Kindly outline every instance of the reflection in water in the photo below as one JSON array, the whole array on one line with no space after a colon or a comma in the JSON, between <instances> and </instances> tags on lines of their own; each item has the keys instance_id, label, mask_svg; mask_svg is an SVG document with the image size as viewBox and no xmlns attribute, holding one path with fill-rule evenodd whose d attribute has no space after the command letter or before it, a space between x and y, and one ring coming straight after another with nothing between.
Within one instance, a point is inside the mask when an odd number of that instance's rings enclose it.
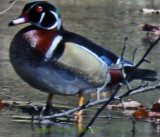
<instances>
[{"instance_id":1,"label":"reflection in water","mask_svg":"<svg viewBox=\"0 0 160 137\"><path fill-rule=\"evenodd\" d=\"M159 15L142 15L139 13L139 9L147 7L148 8L159 8L160 2L159 0L147 0L149 1L141 0L98 0L50 0L59 6L63 20L63 24L66 29L80 34L96 42L114 52L120 56L123 44L124 37L128 36L129 39L127 51L125 55L127 60L131 60L132 56L130 56L137 46L138 50L136 60L140 58L148 46L141 41L147 35L134 25L136 23L148 23L159 24L160 20ZM0 15L0 48L1 46L0 55L0 90L5 93L25 100L41 103L45 103L47 94L35 90L22 81L15 73L9 62L8 53L10 41L17 31L24 27L23 25L12 28L8 28L7 24L12 19L16 17L21 12L22 8L27 1L25 0L19 0L11 9L4 14ZM81 122L77 124L68 124L42 125L33 124L31 129L31 124L11 122L13 115L25 115L20 110L8 108L3 108L0 112L0 136L7 137L11 135L14 137L26 137L30 136L35 137L63 137L61 136L70 137L78 136L77 129L81 130L85 127L96 112L97 108L94 108L90 111L86 111ZM122 117L120 118L110 120L103 118L99 118L93 126L93 128L100 132L92 133L87 133L86 137L107 137L105 136L114 137L160 137L160 132L153 127L151 123L138 121L136 123L136 134L132 134L131 130L132 128L132 122L127 117L122 115L120 111L115 111L109 112L105 110L104 115L109 113L116 117ZM138 95L131 97L148 106L150 106L154 100L157 100L159 96L159 90L147 93ZM149 57L152 62L151 66L145 63L144 63L142 67L153 69L160 70L159 57L160 49L158 45L152 52ZM73 106L77 106L77 104L73 104L73 102L77 102L78 97L70 97L56 96L54 102L55 104ZM0 1L0 11L2 11L9 6L9 0ZM41 134L37 133L41 129L48 129L46 128L52 129L54 133L47 133ZM70 133L61 133L62 129L69 129L65 131ZM0 99L5 100L9 100L7 98L0 96ZM88 101L88 96L84 99Z\"/></svg>"},{"instance_id":2,"label":"reflection in water","mask_svg":"<svg viewBox=\"0 0 160 137\"><path fill-rule=\"evenodd\" d=\"M156 119L152 121L152 125L155 130L160 133L160 119Z\"/></svg>"},{"instance_id":3,"label":"reflection in water","mask_svg":"<svg viewBox=\"0 0 160 137\"><path fill-rule=\"evenodd\" d=\"M78 133L79 134L80 134L82 130L82 123L83 117L80 115L78 118L77 123L77 125L78 129L77 127Z\"/></svg>"}]
</instances>

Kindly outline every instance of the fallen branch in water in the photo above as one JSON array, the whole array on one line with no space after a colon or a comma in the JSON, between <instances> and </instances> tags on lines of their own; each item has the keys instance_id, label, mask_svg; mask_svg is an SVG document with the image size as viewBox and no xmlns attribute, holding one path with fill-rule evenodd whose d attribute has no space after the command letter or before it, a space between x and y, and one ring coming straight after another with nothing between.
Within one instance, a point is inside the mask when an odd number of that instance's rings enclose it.
<instances>
[{"instance_id":1,"label":"fallen branch in water","mask_svg":"<svg viewBox=\"0 0 160 137\"><path fill-rule=\"evenodd\" d=\"M21 99L14 97L10 97L12 96L7 95L4 93L0 92L0 95L4 96L10 99L11 99L22 102L32 107L37 111L38 110L37 106L33 105L29 100L29 102L21 100Z\"/></svg>"},{"instance_id":2,"label":"fallen branch in water","mask_svg":"<svg viewBox=\"0 0 160 137\"><path fill-rule=\"evenodd\" d=\"M57 117L68 116L78 111L86 109L97 105L102 104L109 100L109 98L107 98L103 99L94 101L87 102L87 104L83 105L84 106L74 108L69 110L62 113L55 114L48 116L43 116L44 119L48 119ZM112 101L118 100L129 96L130 95L134 95L136 94L145 92L150 91L157 89L160 89L160 81L159 83L152 86L142 86L138 88L130 90L127 92L121 95L117 96L114 97Z\"/></svg>"},{"instance_id":3,"label":"fallen branch in water","mask_svg":"<svg viewBox=\"0 0 160 137\"><path fill-rule=\"evenodd\" d=\"M160 10L156 9L155 9L141 8L143 9L139 10L144 14L152 14L150 13L160 14Z\"/></svg>"}]
</instances>

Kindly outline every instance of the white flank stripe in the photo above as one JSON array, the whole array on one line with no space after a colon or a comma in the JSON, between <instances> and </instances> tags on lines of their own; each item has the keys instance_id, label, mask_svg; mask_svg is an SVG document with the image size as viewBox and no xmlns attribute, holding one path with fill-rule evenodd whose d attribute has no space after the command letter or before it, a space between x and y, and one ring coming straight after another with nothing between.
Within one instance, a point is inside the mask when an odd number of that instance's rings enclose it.
<instances>
[{"instance_id":1,"label":"white flank stripe","mask_svg":"<svg viewBox=\"0 0 160 137\"><path fill-rule=\"evenodd\" d=\"M62 39L63 37L59 35L57 36L56 36L52 42L51 46L50 47L46 53L45 56L47 59L50 59L52 56L54 52L54 51Z\"/></svg>"}]
</instances>

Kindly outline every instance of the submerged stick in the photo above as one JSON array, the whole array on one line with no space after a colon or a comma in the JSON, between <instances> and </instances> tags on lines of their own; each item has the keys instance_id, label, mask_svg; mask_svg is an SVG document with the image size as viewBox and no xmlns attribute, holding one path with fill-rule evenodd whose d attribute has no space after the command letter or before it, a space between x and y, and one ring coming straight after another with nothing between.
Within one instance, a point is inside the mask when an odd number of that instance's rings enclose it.
<instances>
[{"instance_id":1,"label":"submerged stick","mask_svg":"<svg viewBox=\"0 0 160 137\"><path fill-rule=\"evenodd\" d=\"M2 95L10 99L14 99L14 100L22 102L32 107L37 111L38 110L37 106L34 105L30 102L24 101L18 98L9 96L10 95L6 95L5 93L0 92L0 95Z\"/></svg>"}]
</instances>

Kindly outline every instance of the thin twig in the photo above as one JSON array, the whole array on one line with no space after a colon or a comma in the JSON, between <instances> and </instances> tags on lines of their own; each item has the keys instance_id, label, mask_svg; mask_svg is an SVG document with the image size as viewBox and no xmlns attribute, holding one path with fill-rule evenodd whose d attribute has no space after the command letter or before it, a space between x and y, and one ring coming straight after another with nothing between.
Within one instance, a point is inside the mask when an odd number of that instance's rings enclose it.
<instances>
[{"instance_id":1,"label":"thin twig","mask_svg":"<svg viewBox=\"0 0 160 137\"><path fill-rule=\"evenodd\" d=\"M131 91L129 95L138 94L136 93L141 93L153 90L158 89L160 88L160 82L157 84L152 86L146 87L142 87L138 89L134 90L132 92ZM126 97L125 95L124 97Z\"/></svg>"},{"instance_id":2,"label":"thin twig","mask_svg":"<svg viewBox=\"0 0 160 137\"><path fill-rule=\"evenodd\" d=\"M149 48L145 53L138 63L134 66L134 69L131 74L127 76L128 77L124 79L124 82L128 80L134 73L139 66L143 63L151 51L156 45L159 41L160 40L160 36L157 40L154 41L156 42L151 43L151 44Z\"/></svg>"},{"instance_id":3,"label":"thin twig","mask_svg":"<svg viewBox=\"0 0 160 137\"><path fill-rule=\"evenodd\" d=\"M121 61L122 66L121 71L124 78L126 78L126 74L124 68L125 60L124 56L127 46L126 41L127 43L128 37L125 37L124 44L121 56L122 63ZM132 89L131 88L131 86L129 84L128 80L126 80L124 81L126 86L127 86L128 90Z\"/></svg>"},{"instance_id":4,"label":"thin twig","mask_svg":"<svg viewBox=\"0 0 160 137\"><path fill-rule=\"evenodd\" d=\"M122 61L125 61L124 60L124 54L126 50L127 44L126 43L128 39L128 37L125 37L124 44L121 56ZM125 62L123 62L123 63L124 63Z\"/></svg>"},{"instance_id":5,"label":"thin twig","mask_svg":"<svg viewBox=\"0 0 160 137\"><path fill-rule=\"evenodd\" d=\"M145 58L144 61L151 64L151 61L149 59Z\"/></svg>"},{"instance_id":6,"label":"thin twig","mask_svg":"<svg viewBox=\"0 0 160 137\"><path fill-rule=\"evenodd\" d=\"M124 58L124 54L126 50L127 44L126 43L128 39L128 37L125 37L124 44L121 56L122 63L121 61L122 65L122 69L121 67L122 73L124 78L126 78L126 75L124 69L124 62L125 64Z\"/></svg>"},{"instance_id":7,"label":"thin twig","mask_svg":"<svg viewBox=\"0 0 160 137\"><path fill-rule=\"evenodd\" d=\"M133 53L132 64L134 65L135 64L135 60L137 49L136 47Z\"/></svg>"},{"instance_id":8,"label":"thin twig","mask_svg":"<svg viewBox=\"0 0 160 137\"><path fill-rule=\"evenodd\" d=\"M14 0L9 7L1 12L0 11L0 15L5 13L6 12L15 4L17 0Z\"/></svg>"},{"instance_id":9,"label":"thin twig","mask_svg":"<svg viewBox=\"0 0 160 137\"><path fill-rule=\"evenodd\" d=\"M135 68L138 68L143 62L147 57L151 51L156 45L159 41L160 40L160 36L155 42L151 43L150 47L149 48L141 59L137 64L136 66L135 64Z\"/></svg>"},{"instance_id":10,"label":"thin twig","mask_svg":"<svg viewBox=\"0 0 160 137\"><path fill-rule=\"evenodd\" d=\"M128 96L132 94L132 92L136 91L137 90L141 90L139 89L147 87L149 83L146 84L142 86L142 85L138 87L134 88L136 89L131 89L129 90L119 97L121 99Z\"/></svg>"},{"instance_id":11,"label":"thin twig","mask_svg":"<svg viewBox=\"0 0 160 137\"><path fill-rule=\"evenodd\" d=\"M125 37L124 44L122 51L121 57L122 63L121 61L122 65L121 71L124 78L126 78L126 74L124 69L125 59L125 55L124 57L127 46L127 43L126 45L128 38L129 37ZM128 83L128 81L125 81L126 86L127 85L129 91L130 87ZM123 101L121 98L120 101L124 107L123 103Z\"/></svg>"},{"instance_id":12,"label":"thin twig","mask_svg":"<svg viewBox=\"0 0 160 137\"><path fill-rule=\"evenodd\" d=\"M34 105L30 102L24 101L18 98L9 96L10 95L6 95L5 93L0 92L0 95L2 95L10 99L14 99L14 100L22 102L32 107L37 111L38 110L37 106Z\"/></svg>"}]
</instances>

